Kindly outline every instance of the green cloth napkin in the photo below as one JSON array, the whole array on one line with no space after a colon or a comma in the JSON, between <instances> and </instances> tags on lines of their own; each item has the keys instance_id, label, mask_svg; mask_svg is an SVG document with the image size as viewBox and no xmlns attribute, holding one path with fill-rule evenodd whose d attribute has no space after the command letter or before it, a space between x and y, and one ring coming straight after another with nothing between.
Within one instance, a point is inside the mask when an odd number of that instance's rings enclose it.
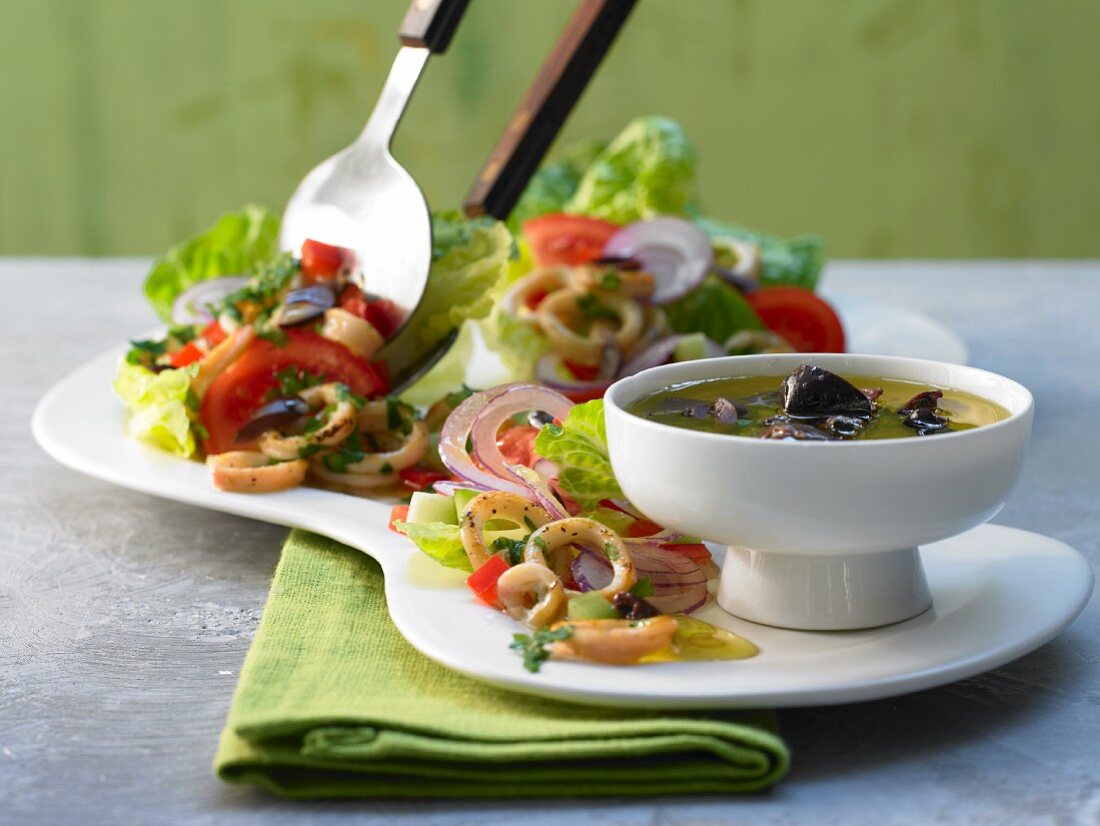
<instances>
[{"instance_id":1,"label":"green cloth napkin","mask_svg":"<svg viewBox=\"0 0 1100 826\"><path fill-rule=\"evenodd\" d=\"M690 712L680 713L601 708L547 700L498 689L444 668L420 654L403 639L388 617L380 567L366 555L330 540L295 530L286 542L257 635L245 662L215 761L217 776L228 782L254 784L289 797L526 797L749 792L771 785L787 770L788 754L769 713Z\"/></svg>"}]
</instances>

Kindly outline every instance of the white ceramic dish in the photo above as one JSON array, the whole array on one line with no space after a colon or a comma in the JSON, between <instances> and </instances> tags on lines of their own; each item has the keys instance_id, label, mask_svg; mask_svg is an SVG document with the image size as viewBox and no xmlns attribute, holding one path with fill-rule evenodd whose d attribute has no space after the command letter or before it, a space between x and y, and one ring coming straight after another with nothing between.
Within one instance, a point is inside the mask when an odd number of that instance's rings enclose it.
<instances>
[{"instance_id":1,"label":"white ceramic dish","mask_svg":"<svg viewBox=\"0 0 1100 826\"><path fill-rule=\"evenodd\" d=\"M976 674L1014 659L1053 638L1081 611L1091 591L1091 570L1081 555L1062 543L1017 530L987 526L922 549L936 608L907 622L866 632L811 633L770 628L736 619L710 605L702 617L749 637L763 650L756 658L735 662L663 664L632 669L627 680L620 669L572 663L548 663L540 674L528 674L506 646L518 628L512 621L475 603L462 583L462 574L441 569L404 539L386 530L389 505L308 488L263 496L229 495L213 490L205 466L177 459L124 437L120 408L109 387L121 349L100 356L60 381L40 402L32 422L36 439L56 460L92 476L152 495L274 523L298 526L325 534L370 553L384 566L390 614L405 637L427 656L474 677L519 691L600 704L654 707L774 707L853 702L919 690Z\"/></svg>"},{"instance_id":2,"label":"white ceramic dish","mask_svg":"<svg viewBox=\"0 0 1100 826\"><path fill-rule=\"evenodd\" d=\"M999 511L1019 475L1033 417L1032 395L1017 382L977 368L920 359L854 354L781 354L724 358L664 365L615 382L604 397L611 463L627 498L653 521L675 530L731 546L718 597L721 605L741 618L790 628L836 630L871 627L907 619L927 609L932 601L915 547L950 537L984 522ZM686 382L737 376L783 376L803 364L812 364L842 375L879 376L969 392L997 403L1009 411L1009 418L974 429L922 438L806 443L743 438L667 426L626 412L626 406L647 394Z\"/></svg>"}]
</instances>

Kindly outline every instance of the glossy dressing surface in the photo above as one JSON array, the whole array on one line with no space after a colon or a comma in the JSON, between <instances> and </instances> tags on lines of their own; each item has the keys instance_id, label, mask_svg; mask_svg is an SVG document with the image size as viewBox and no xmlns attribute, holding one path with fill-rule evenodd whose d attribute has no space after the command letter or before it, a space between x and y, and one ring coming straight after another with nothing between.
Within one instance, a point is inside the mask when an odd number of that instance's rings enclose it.
<instances>
[{"instance_id":1,"label":"glossy dressing surface","mask_svg":"<svg viewBox=\"0 0 1100 826\"><path fill-rule=\"evenodd\" d=\"M776 375L714 379L680 384L644 396L628 405L628 411L641 417L676 427L746 437L758 437L769 427L763 422L783 413L779 387L786 376ZM965 430L1007 419L1010 414L1003 406L971 393L938 386L872 376L844 375L845 379L859 388L878 388L883 391L876 401L873 419L855 438L863 440L910 437L919 435L915 429L905 426L897 411L920 392L939 389L944 393L937 405L938 411L950 420L949 432ZM665 412L661 410L670 400L685 399L711 403L720 398L728 399L747 412L731 424L724 424L713 416L692 416L676 410Z\"/></svg>"}]
</instances>

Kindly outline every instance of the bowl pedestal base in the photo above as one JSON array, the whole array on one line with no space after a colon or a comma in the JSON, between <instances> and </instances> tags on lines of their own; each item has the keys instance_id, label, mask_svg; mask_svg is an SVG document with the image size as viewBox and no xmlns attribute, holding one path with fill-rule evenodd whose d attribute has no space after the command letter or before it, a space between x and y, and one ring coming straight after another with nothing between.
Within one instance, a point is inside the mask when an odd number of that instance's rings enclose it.
<instances>
[{"instance_id":1,"label":"bowl pedestal base","mask_svg":"<svg viewBox=\"0 0 1100 826\"><path fill-rule=\"evenodd\" d=\"M909 619L931 608L932 600L918 549L912 548L881 552L843 555L793 554L754 550L730 546L726 554L717 597L718 605L739 618L766 625L803 630L847 630L878 627Z\"/></svg>"}]
</instances>

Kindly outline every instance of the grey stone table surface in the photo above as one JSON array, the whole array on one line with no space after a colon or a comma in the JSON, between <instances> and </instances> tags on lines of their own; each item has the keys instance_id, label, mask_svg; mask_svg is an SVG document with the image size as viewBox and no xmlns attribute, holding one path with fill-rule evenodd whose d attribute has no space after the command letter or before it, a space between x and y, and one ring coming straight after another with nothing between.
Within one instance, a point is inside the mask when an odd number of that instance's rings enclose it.
<instances>
[{"instance_id":1,"label":"grey stone table surface","mask_svg":"<svg viewBox=\"0 0 1100 826\"><path fill-rule=\"evenodd\" d=\"M1095 597L1071 629L1038 651L981 677L913 695L850 706L783 711L779 719L795 759L790 775L772 792L748 797L491 803L287 802L248 788L222 786L211 774L210 763L241 664L258 621L285 530L156 499L83 477L52 462L32 441L29 422L34 404L53 382L88 358L155 324L138 291L146 262L131 260L24 260L0 259L2 397L6 423L0 436L0 823L177 823L204 824L330 822L457 824L538 823L603 824L874 824L950 822L980 824L1100 824L1100 611ZM1056 536L1100 564L1100 263L889 263L834 263L826 276L832 288L901 304L941 321L966 338L975 364L1009 375L1032 388L1038 402L1033 444L1020 485L996 522Z\"/></svg>"}]
</instances>

